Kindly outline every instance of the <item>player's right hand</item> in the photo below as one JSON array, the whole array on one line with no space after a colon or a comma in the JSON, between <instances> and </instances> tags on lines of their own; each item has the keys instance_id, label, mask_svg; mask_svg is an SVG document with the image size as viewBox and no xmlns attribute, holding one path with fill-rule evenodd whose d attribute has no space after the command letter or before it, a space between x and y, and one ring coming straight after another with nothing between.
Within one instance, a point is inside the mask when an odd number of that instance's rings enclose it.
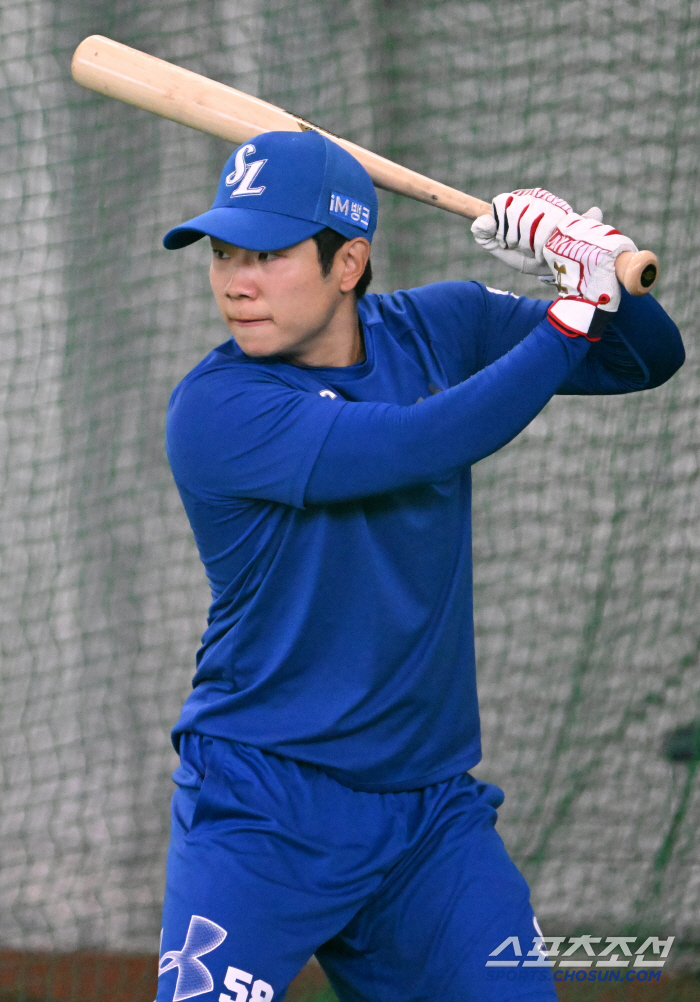
<instances>
[{"instance_id":1,"label":"player's right hand","mask_svg":"<svg viewBox=\"0 0 700 1002\"><path fill-rule=\"evenodd\" d=\"M543 249L543 256L550 269L560 296L581 296L598 304L600 308L615 312L620 300L620 290L615 275L615 258L625 251L636 252L637 248L632 240L613 227L602 223L602 215L596 215L590 210L583 217L571 212L554 228Z\"/></svg>"},{"instance_id":2,"label":"player's right hand","mask_svg":"<svg viewBox=\"0 0 700 1002\"><path fill-rule=\"evenodd\" d=\"M543 255L544 246L554 230L573 209L568 203L544 188L519 189L496 196L492 202L492 213L477 217L471 228L477 243L503 263L516 270L527 274L548 275L550 269Z\"/></svg>"},{"instance_id":3,"label":"player's right hand","mask_svg":"<svg viewBox=\"0 0 700 1002\"><path fill-rule=\"evenodd\" d=\"M620 286L616 276L615 258L624 251L636 252L637 248L631 240L612 227L603 224L601 218L589 211L584 217L571 212L553 230L544 248L543 256L552 270L559 296L548 309L548 318L559 331L570 337L584 336L591 341L599 341L611 317L618 309L621 298Z\"/></svg>"}]
</instances>

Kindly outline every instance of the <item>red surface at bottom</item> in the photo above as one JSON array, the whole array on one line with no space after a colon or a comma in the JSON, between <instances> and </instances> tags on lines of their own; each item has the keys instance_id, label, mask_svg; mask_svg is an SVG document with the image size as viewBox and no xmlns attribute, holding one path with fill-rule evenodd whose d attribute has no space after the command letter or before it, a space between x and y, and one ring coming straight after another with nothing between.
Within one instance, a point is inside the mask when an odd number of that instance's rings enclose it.
<instances>
[{"instance_id":1,"label":"red surface at bottom","mask_svg":"<svg viewBox=\"0 0 700 1002\"><path fill-rule=\"evenodd\" d=\"M30 1002L113 1002L153 1002L156 992L157 958L151 955L139 956L101 952L78 952L67 954L15 951L0 951L0 990L3 1000L14 994Z\"/></svg>"},{"instance_id":2,"label":"red surface at bottom","mask_svg":"<svg viewBox=\"0 0 700 1002\"><path fill-rule=\"evenodd\" d=\"M157 983L157 957L150 955L134 955L103 952L78 952L67 954L55 954L38 952L0 951L0 1002L129 1002L154 1002ZM666 976L658 983L623 983L606 986L581 983L557 985L560 1002L700 1002L700 980L691 974L675 977ZM286 1002L310 1002L328 985L321 969L317 964L310 964L297 977L287 992Z\"/></svg>"},{"instance_id":3,"label":"red surface at bottom","mask_svg":"<svg viewBox=\"0 0 700 1002\"><path fill-rule=\"evenodd\" d=\"M0 951L0 1002L8 1002L15 998L24 1002L154 1002L157 986L157 957L152 955L134 955L104 952L76 952L68 954L16 951ZM300 1002L311 999L323 989L327 981L319 966L314 964L306 967L290 986L286 998L287 1002Z\"/></svg>"}]
</instances>

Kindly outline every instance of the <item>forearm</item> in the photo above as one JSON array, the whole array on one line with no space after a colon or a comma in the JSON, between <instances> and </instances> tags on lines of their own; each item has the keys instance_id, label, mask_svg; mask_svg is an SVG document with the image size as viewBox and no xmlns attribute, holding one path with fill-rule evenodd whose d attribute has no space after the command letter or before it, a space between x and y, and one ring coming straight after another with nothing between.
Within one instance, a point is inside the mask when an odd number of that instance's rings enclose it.
<instances>
[{"instance_id":1,"label":"forearm","mask_svg":"<svg viewBox=\"0 0 700 1002\"><path fill-rule=\"evenodd\" d=\"M659 386L678 370L685 357L678 329L651 295L631 297L614 278L614 260L622 251L637 251L632 240L604 223L602 211L594 206L581 216L566 203L541 187L504 192L493 200L492 211L474 221L472 228L476 241L500 260L519 271L552 275L562 296L582 296L612 314L607 332L591 350L579 368L560 388L561 393L603 394L627 392ZM515 334L522 306L513 309L504 329ZM490 337L497 351L503 339L496 327ZM498 304L492 301L489 313L498 312Z\"/></svg>"},{"instance_id":2,"label":"forearm","mask_svg":"<svg viewBox=\"0 0 700 1002\"><path fill-rule=\"evenodd\" d=\"M619 311L612 317L609 331L592 349L581 364L561 386L559 393L575 394L621 393L656 387L668 380L682 365L685 357L682 341L677 327L656 300L650 295L639 297L630 296L623 288Z\"/></svg>"},{"instance_id":3,"label":"forearm","mask_svg":"<svg viewBox=\"0 0 700 1002\"><path fill-rule=\"evenodd\" d=\"M499 449L525 428L583 359L591 344L583 338L567 339L544 320L511 351L460 384L418 404L407 407L377 403L344 403L319 453L303 496L306 504L326 504L394 491L445 479L462 467L472 464Z\"/></svg>"}]
</instances>

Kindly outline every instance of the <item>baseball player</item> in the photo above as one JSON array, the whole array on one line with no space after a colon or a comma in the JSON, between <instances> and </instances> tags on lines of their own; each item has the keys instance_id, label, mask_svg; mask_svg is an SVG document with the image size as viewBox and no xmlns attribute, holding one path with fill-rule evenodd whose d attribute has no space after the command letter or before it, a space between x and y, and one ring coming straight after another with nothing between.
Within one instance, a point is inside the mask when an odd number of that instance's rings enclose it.
<instances>
[{"instance_id":1,"label":"baseball player","mask_svg":"<svg viewBox=\"0 0 700 1002\"><path fill-rule=\"evenodd\" d=\"M472 609L470 466L517 436L556 393L603 394L648 389L665 382L684 361L679 331L654 299L627 296L615 279L614 256L635 246L592 212L583 217L542 188L508 193L494 200L493 214L476 221L474 234L483 246L517 269L550 275L559 293L552 303L496 292L474 282L446 282L392 294L366 295L378 204L370 178L353 156L315 132L268 132L241 146L225 164L212 209L170 230L163 243L173 250L208 235L212 245L211 287L231 336L188 374L171 395L166 435L169 460L209 579L213 598L191 692L172 735L182 763L176 771L157 1002L268 1002L282 999L289 982L315 953L342 1002L498 1002L557 998L527 888L494 827L503 792L469 774L480 758ZM488 957L513 936L527 949L516 980L495 976Z\"/></svg>"}]
</instances>

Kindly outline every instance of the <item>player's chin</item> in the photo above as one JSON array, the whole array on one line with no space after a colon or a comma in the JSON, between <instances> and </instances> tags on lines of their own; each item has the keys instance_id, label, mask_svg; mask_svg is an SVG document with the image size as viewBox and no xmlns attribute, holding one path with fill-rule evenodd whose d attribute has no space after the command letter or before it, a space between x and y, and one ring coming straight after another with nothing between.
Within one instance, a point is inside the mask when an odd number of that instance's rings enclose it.
<instances>
[{"instance_id":1,"label":"player's chin","mask_svg":"<svg viewBox=\"0 0 700 1002\"><path fill-rule=\"evenodd\" d=\"M243 352L250 357L264 357L276 354L282 346L282 341L274 332L261 327L256 329L246 328L241 329L237 324L230 327L234 339Z\"/></svg>"}]
</instances>

